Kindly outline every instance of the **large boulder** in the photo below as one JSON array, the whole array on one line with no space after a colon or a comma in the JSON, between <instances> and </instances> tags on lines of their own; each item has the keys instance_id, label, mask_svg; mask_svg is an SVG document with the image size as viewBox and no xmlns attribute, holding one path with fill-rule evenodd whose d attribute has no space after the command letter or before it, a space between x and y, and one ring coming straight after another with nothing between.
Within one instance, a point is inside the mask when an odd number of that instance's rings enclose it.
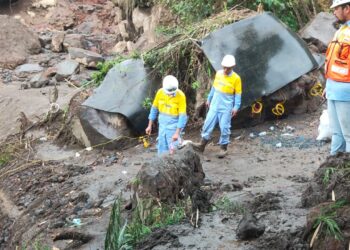
<instances>
[{"instance_id":1,"label":"large boulder","mask_svg":"<svg viewBox=\"0 0 350 250\"><path fill-rule=\"evenodd\" d=\"M28 55L40 53L41 49L41 45L38 36L17 20L12 17L5 15L0 15L0 55L1 53L0 62L0 67L12 69L19 65L24 63Z\"/></svg>"},{"instance_id":2,"label":"large boulder","mask_svg":"<svg viewBox=\"0 0 350 250\"><path fill-rule=\"evenodd\" d=\"M198 188L202 185L205 176L199 156L194 152L191 145L187 145L184 149L178 151L175 155L171 156L156 157L149 162L144 162L136 177L138 181L137 185L134 188L135 193L139 199L158 199L162 202L171 203L175 203L180 199L193 195Z\"/></svg>"},{"instance_id":3,"label":"large boulder","mask_svg":"<svg viewBox=\"0 0 350 250\"><path fill-rule=\"evenodd\" d=\"M336 30L333 24L336 22L336 17L330 13L322 12L318 14L317 14L315 18L308 23L299 33L300 33L301 37L307 40L311 40L315 39L318 40L323 43L323 45L327 46L328 44L332 39Z\"/></svg>"},{"instance_id":4,"label":"large boulder","mask_svg":"<svg viewBox=\"0 0 350 250\"><path fill-rule=\"evenodd\" d=\"M74 117L70 125L70 128L73 135L78 141L86 147L94 147L99 144L101 148L112 149L124 149L136 142L137 143L139 141L131 139L133 137L128 125L127 119L123 116L119 114L115 113L111 113L94 109L84 106L79 106L78 112Z\"/></svg>"}]
</instances>

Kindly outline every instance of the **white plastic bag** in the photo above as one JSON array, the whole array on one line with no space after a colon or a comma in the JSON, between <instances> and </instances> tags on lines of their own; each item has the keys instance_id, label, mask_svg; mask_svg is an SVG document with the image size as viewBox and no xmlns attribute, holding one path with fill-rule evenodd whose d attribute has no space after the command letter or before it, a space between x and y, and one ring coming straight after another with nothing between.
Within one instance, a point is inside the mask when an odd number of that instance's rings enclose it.
<instances>
[{"instance_id":1,"label":"white plastic bag","mask_svg":"<svg viewBox=\"0 0 350 250\"><path fill-rule=\"evenodd\" d=\"M321 141L326 141L331 139L332 135L332 133L330 129L329 121L328 110L323 110L322 114L320 117L320 123L318 129L318 133L319 131L318 137L315 139Z\"/></svg>"}]
</instances>

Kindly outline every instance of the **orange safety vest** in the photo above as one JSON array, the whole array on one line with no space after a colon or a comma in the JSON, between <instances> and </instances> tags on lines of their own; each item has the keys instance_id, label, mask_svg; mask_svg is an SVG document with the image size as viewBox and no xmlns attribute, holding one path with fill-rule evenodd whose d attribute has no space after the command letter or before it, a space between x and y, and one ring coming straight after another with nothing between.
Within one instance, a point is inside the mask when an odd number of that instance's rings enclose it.
<instances>
[{"instance_id":1,"label":"orange safety vest","mask_svg":"<svg viewBox=\"0 0 350 250\"><path fill-rule=\"evenodd\" d=\"M325 71L326 78L329 78L335 81L342 82L350 82L350 26L344 25L336 32L334 37L332 41L328 46L326 54Z\"/></svg>"}]
</instances>

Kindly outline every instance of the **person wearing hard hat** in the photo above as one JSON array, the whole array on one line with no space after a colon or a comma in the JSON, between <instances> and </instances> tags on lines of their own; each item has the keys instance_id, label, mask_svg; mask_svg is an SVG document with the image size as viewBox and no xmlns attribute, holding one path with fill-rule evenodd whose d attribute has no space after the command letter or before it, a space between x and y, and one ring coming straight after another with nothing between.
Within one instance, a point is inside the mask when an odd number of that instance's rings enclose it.
<instances>
[{"instance_id":1,"label":"person wearing hard hat","mask_svg":"<svg viewBox=\"0 0 350 250\"><path fill-rule=\"evenodd\" d=\"M349 113L350 109L350 0L333 0L331 7L336 18L343 24L335 34L333 39L330 43L326 52L325 73L327 80L324 95L327 99L328 112L329 116L330 128L332 132L331 149L331 155L334 155L339 152L350 152L350 117Z\"/></svg>"},{"instance_id":2,"label":"person wearing hard hat","mask_svg":"<svg viewBox=\"0 0 350 250\"><path fill-rule=\"evenodd\" d=\"M156 95L151 108L149 116L149 121L148 125L146 129L146 134L149 135L152 133L152 127L158 115L159 132L158 130L158 144L157 146L159 155L164 153L171 152L178 146L180 139L181 141L180 134L181 130L185 127L187 121L186 106L186 97L184 93L178 88L178 81L175 77L171 75L167 75L163 80L162 84L162 88L157 91Z\"/></svg>"},{"instance_id":3,"label":"person wearing hard hat","mask_svg":"<svg viewBox=\"0 0 350 250\"><path fill-rule=\"evenodd\" d=\"M231 123L232 117L236 116L241 104L242 85L240 76L232 70L236 63L234 55L225 55L221 63L223 69L217 72L210 92L208 96L206 104L209 109L202 129L201 138L201 142L193 144L194 149L198 151L203 152L211 136L211 134L217 123L219 123L220 131L221 133L219 141L220 147L220 151L218 155L219 158L224 158L227 153L227 147L229 142Z\"/></svg>"}]
</instances>

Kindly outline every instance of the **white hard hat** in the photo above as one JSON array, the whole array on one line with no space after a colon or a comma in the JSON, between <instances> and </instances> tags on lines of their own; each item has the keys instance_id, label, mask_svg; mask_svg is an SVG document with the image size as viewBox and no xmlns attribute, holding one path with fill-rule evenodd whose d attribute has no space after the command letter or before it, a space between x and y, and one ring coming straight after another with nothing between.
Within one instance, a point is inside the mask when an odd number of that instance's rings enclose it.
<instances>
[{"instance_id":1,"label":"white hard hat","mask_svg":"<svg viewBox=\"0 0 350 250\"><path fill-rule=\"evenodd\" d=\"M350 4L350 0L333 0L333 2L330 8L334 8L341 5L348 3Z\"/></svg>"},{"instance_id":2,"label":"white hard hat","mask_svg":"<svg viewBox=\"0 0 350 250\"><path fill-rule=\"evenodd\" d=\"M169 95L174 94L178 88L178 82L177 78L171 75L166 75L168 76L165 76L162 83L164 92Z\"/></svg>"},{"instance_id":3,"label":"white hard hat","mask_svg":"<svg viewBox=\"0 0 350 250\"><path fill-rule=\"evenodd\" d=\"M228 68L235 66L236 64L235 57L232 55L225 55L221 63L222 66L225 67L230 67Z\"/></svg>"}]
</instances>

